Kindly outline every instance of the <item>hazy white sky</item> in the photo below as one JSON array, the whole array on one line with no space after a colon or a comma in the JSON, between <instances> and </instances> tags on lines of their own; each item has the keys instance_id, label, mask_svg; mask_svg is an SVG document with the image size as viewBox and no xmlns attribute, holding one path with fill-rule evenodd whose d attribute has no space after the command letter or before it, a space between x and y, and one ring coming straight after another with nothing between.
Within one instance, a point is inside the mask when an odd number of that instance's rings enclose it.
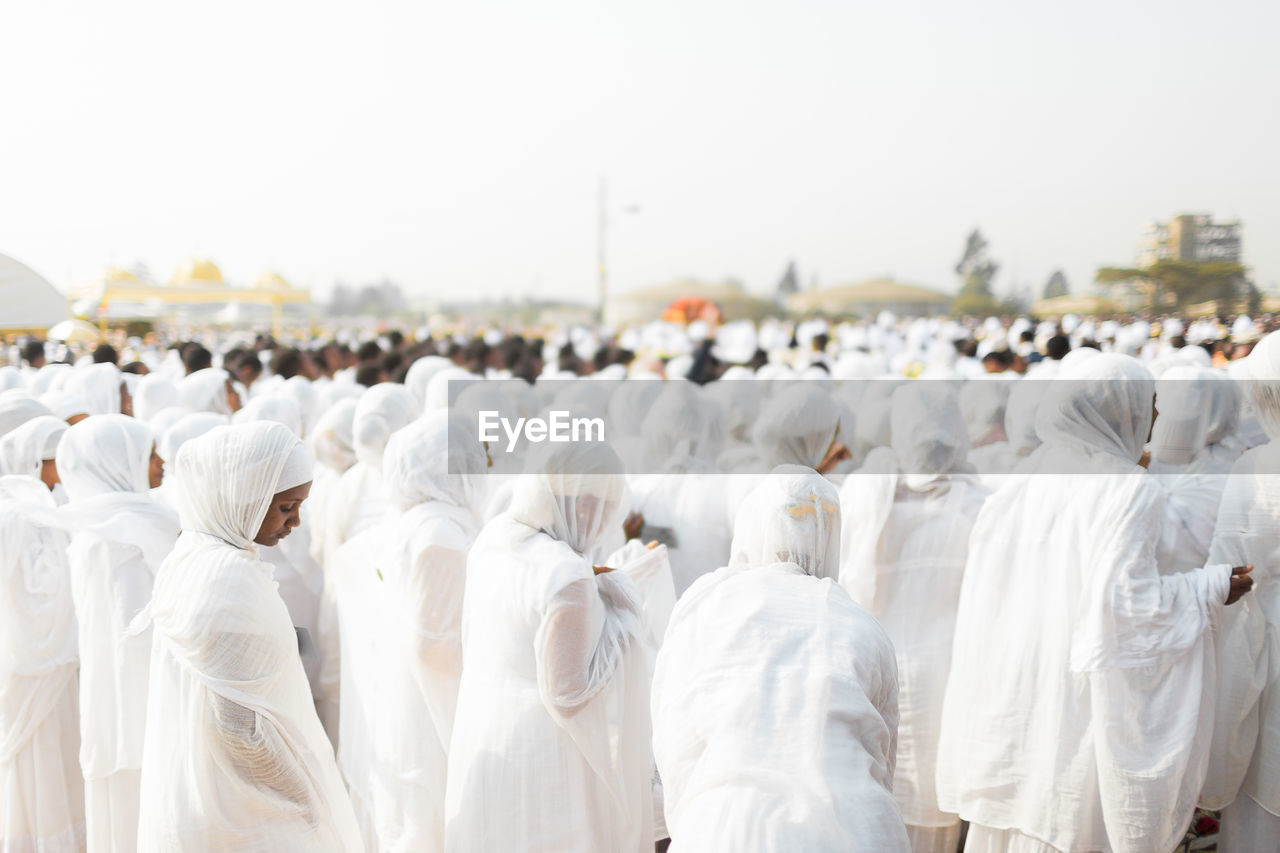
<instances>
[{"instance_id":1,"label":"hazy white sky","mask_svg":"<svg viewBox=\"0 0 1280 853\"><path fill-rule=\"evenodd\" d=\"M614 221L610 238L611 283L617 291L680 277L739 278L754 290L770 289L793 257L805 282L833 285L884 274L949 291L967 230L980 226L1002 266L998 289L1018 280L1039 289L1056 266L1082 291L1099 264L1131 262L1144 222L1189 210L1244 220L1245 259L1262 287L1280 286L1280 50L1280 3L1268 0L1128 2L758 2L543 0L536 2L219 2L44 0L4 4L0 24L0 249L38 269L62 288L105 266L143 261L162 277L195 252L212 258L234 282L247 282L269 267L324 296L337 278L356 283L387 275L424 296L536 294L594 299L597 176L609 174Z\"/></svg>"}]
</instances>

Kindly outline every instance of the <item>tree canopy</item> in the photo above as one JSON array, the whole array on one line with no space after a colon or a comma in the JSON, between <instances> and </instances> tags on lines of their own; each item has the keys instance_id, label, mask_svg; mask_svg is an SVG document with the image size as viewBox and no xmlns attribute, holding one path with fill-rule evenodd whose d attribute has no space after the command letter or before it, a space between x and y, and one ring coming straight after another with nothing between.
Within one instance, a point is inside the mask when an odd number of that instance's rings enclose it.
<instances>
[{"instance_id":1,"label":"tree canopy","mask_svg":"<svg viewBox=\"0 0 1280 853\"><path fill-rule=\"evenodd\" d=\"M1113 284L1137 280L1150 286L1152 307L1157 309L1169 307L1180 312L1193 304L1209 301L1220 302L1226 307L1249 295L1250 285L1246 277L1247 269L1239 263L1226 261L1191 261L1166 259L1157 261L1147 267L1104 267L1097 270L1096 281L1102 284Z\"/></svg>"}]
</instances>

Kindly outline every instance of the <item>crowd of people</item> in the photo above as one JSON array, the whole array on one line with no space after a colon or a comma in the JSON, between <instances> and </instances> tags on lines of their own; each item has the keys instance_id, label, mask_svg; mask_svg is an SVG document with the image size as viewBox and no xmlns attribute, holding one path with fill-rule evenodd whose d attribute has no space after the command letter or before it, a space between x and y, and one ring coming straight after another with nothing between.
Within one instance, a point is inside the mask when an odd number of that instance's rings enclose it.
<instances>
[{"instance_id":1,"label":"crowd of people","mask_svg":"<svg viewBox=\"0 0 1280 853\"><path fill-rule=\"evenodd\" d=\"M0 390L0 851L383 851L647 853L651 851L911 851L915 853L1169 853L1217 819L1223 853L1280 851L1280 336L1269 319L901 318L885 313L871 322L777 321L508 330L431 328L280 343L267 335L210 332L171 342L118 336L85 352L37 339L10 347ZM559 408L603 419L607 440L500 446L480 440L480 410L530 417Z\"/></svg>"}]
</instances>

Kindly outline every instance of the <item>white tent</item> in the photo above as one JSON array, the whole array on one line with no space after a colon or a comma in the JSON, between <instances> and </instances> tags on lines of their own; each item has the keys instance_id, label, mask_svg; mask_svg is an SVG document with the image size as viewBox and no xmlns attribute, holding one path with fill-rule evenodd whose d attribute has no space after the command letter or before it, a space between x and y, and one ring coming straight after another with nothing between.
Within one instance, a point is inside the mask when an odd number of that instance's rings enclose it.
<instances>
[{"instance_id":1,"label":"white tent","mask_svg":"<svg viewBox=\"0 0 1280 853\"><path fill-rule=\"evenodd\" d=\"M0 253L0 331L35 330L44 330L69 316L66 299L43 277L21 263Z\"/></svg>"}]
</instances>

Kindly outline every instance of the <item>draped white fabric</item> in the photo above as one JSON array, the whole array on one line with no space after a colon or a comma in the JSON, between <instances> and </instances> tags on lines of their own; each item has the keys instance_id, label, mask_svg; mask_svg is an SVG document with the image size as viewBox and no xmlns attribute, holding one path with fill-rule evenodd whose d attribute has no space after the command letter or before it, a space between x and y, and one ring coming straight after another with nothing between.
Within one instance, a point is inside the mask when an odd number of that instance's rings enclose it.
<instances>
[{"instance_id":1,"label":"draped white fabric","mask_svg":"<svg viewBox=\"0 0 1280 853\"><path fill-rule=\"evenodd\" d=\"M77 616L80 657L80 761L85 783L87 833L90 849L124 851L136 848L139 771L141 767L149 678L150 634L126 635L125 629L150 600L156 572L174 544L178 531L174 514L149 498L147 473L152 443L150 430L142 423L122 414L94 415L68 429L57 449L57 465L70 502L58 512L73 533L68 553L72 595Z\"/></svg>"},{"instance_id":2,"label":"draped white fabric","mask_svg":"<svg viewBox=\"0 0 1280 853\"><path fill-rule=\"evenodd\" d=\"M900 387L892 397L892 446L872 451L862 469L845 480L839 495L846 514L842 529L840 583L858 603L864 606L885 629L893 642L899 679L898 756L893 792L907 825L920 830L958 826L958 817L938 809L935 785L938 728L949 669L958 601L973 522L988 492L977 481L964 459L968 439L954 393L949 386L918 384Z\"/></svg>"},{"instance_id":3,"label":"draped white fabric","mask_svg":"<svg viewBox=\"0 0 1280 853\"><path fill-rule=\"evenodd\" d=\"M84 786L78 762L80 737L77 722L77 632L66 556L67 534L44 524L31 508L53 511L54 502L45 486L31 476L0 477L0 849L8 851L42 851L46 853L71 853L85 849Z\"/></svg>"},{"instance_id":4,"label":"draped white fabric","mask_svg":"<svg viewBox=\"0 0 1280 853\"><path fill-rule=\"evenodd\" d=\"M463 671L450 751L446 803L446 849L452 851L558 851L570 849L647 852L653 850L647 691L649 676L648 650L642 640L642 602L625 570L595 574L591 557L620 525L625 507L620 460L606 444L547 445L531 459L530 474L518 482L510 509L486 525L469 552L462 619Z\"/></svg>"},{"instance_id":5,"label":"draped white fabric","mask_svg":"<svg viewBox=\"0 0 1280 853\"><path fill-rule=\"evenodd\" d=\"M1146 370L1127 356L1097 355L1075 369L1074 381L1052 383L1036 420L1036 432L1046 442L984 506L975 524L961 591L951 671L943 707L937 776L939 807L985 827L1013 829L1064 850L1170 850L1185 829L1206 773L1216 669L1211 628L1226 596L1231 567L1224 565L1161 577L1154 557L1164 499L1158 486L1136 466L1150 423L1154 384Z\"/></svg>"},{"instance_id":6,"label":"draped white fabric","mask_svg":"<svg viewBox=\"0 0 1280 853\"><path fill-rule=\"evenodd\" d=\"M786 465L767 477L746 499L735 522L732 564L699 579L677 603L655 670L652 701L655 758L664 786L666 819L674 851L907 851L907 836L892 796L897 722L897 682L892 646L884 630L833 581L837 568L840 518L837 491L813 471Z\"/></svg>"},{"instance_id":7,"label":"draped white fabric","mask_svg":"<svg viewBox=\"0 0 1280 853\"><path fill-rule=\"evenodd\" d=\"M281 424L257 422L216 429L185 444L178 456L182 536L159 572L149 614L154 624L151 697L148 706L138 850L145 851L357 851L362 849L349 803L308 689L293 627L268 566L259 559L253 540L299 440Z\"/></svg>"}]
</instances>

